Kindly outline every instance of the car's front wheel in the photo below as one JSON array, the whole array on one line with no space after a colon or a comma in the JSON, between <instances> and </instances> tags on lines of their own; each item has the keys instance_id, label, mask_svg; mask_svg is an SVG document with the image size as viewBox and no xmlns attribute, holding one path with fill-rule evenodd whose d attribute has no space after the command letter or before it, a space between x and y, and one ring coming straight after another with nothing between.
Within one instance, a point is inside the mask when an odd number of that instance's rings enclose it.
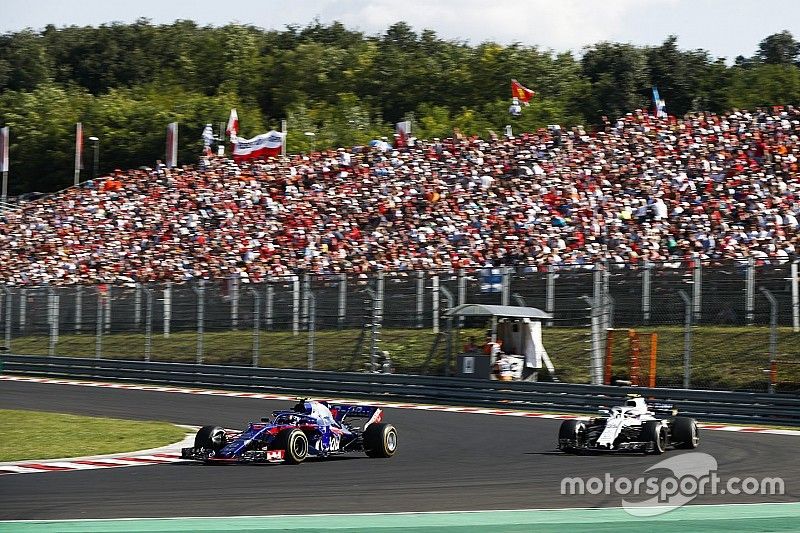
<instances>
[{"instance_id":1,"label":"car's front wheel","mask_svg":"<svg viewBox=\"0 0 800 533\"><path fill-rule=\"evenodd\" d=\"M290 464L298 464L302 462L308 457L309 445L307 436L300 429L294 428L285 430L278 435L277 448L281 448L285 450L284 458L284 462Z\"/></svg>"},{"instance_id":2,"label":"car's front wheel","mask_svg":"<svg viewBox=\"0 0 800 533\"><path fill-rule=\"evenodd\" d=\"M395 454L397 447L397 431L393 425L385 423L373 423L367 427L363 435L364 447L364 451L369 457L378 458L388 458Z\"/></svg>"},{"instance_id":3,"label":"car's front wheel","mask_svg":"<svg viewBox=\"0 0 800 533\"><path fill-rule=\"evenodd\" d=\"M585 444L586 422L576 419L563 421L559 429L558 448L567 453L575 453L579 448Z\"/></svg>"},{"instance_id":4,"label":"car's front wheel","mask_svg":"<svg viewBox=\"0 0 800 533\"><path fill-rule=\"evenodd\" d=\"M221 450L227 443L227 436L223 428L216 426L208 425L210 426L204 426L200 429L198 431L195 438L195 448L217 451Z\"/></svg>"},{"instance_id":5,"label":"car's front wheel","mask_svg":"<svg viewBox=\"0 0 800 533\"><path fill-rule=\"evenodd\" d=\"M641 433L641 439L645 442L650 442L652 446L648 453L658 455L663 454L666 450L668 443L668 439L666 427L662 421L654 420L643 422Z\"/></svg>"}]
</instances>

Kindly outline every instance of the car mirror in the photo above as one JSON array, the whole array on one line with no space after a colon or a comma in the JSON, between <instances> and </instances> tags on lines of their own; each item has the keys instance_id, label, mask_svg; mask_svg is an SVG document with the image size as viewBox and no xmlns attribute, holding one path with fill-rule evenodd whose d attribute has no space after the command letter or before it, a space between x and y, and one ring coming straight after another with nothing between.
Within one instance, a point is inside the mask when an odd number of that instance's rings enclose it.
<instances>
[{"instance_id":1,"label":"car mirror","mask_svg":"<svg viewBox=\"0 0 800 533\"><path fill-rule=\"evenodd\" d=\"M261 417L260 421L266 423L270 422L270 421L269 417Z\"/></svg>"}]
</instances>

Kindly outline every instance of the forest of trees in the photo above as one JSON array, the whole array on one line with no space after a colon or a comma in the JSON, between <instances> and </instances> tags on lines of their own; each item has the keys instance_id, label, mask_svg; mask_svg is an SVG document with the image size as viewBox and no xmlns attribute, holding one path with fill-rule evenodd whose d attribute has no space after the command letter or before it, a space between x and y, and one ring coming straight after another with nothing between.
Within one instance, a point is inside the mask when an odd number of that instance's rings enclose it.
<instances>
[{"instance_id":1,"label":"forest of trees","mask_svg":"<svg viewBox=\"0 0 800 533\"><path fill-rule=\"evenodd\" d=\"M11 193L58 190L72 184L75 122L84 123L84 137L100 137L100 170L151 165L164 155L165 126L173 120L180 123L179 162L192 163L201 151L203 124L224 122L231 107L237 107L243 137L259 134L287 119L289 126L288 148L290 152L308 151L310 138L301 132L314 131L316 148L356 145L392 132L393 122L412 118L417 137L449 136L455 127L467 134L486 136L489 129L499 131L510 122L516 131L531 131L550 123L593 125L604 115L613 118L631 110L650 106L651 86L657 86L670 114L799 103L800 99L800 45L788 31L765 37L752 57L737 57L731 66L703 50L681 50L674 35L655 48L605 41L584 49L579 56L521 45L477 44L444 40L428 29L417 34L406 23L397 23L378 36L349 30L339 23L307 25L273 32L246 25L203 27L185 19L169 25L154 25L144 19L132 24L115 23L98 27L47 27L41 31L27 30L0 36L0 126L10 126ZM513 121L508 113L511 77L537 91L532 105Z\"/></svg>"}]
</instances>

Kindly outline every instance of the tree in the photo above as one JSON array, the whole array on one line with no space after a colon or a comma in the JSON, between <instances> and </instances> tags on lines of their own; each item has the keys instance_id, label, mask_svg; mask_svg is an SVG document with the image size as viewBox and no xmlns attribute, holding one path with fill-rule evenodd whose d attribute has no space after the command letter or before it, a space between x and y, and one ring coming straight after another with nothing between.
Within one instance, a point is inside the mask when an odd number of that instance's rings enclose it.
<instances>
[{"instance_id":1,"label":"tree","mask_svg":"<svg viewBox=\"0 0 800 533\"><path fill-rule=\"evenodd\" d=\"M647 107L651 86L647 74L646 58L643 50L630 44L604 42L585 49L581 62L583 73L590 81L592 90L585 103L584 112L592 120L597 120L601 115L619 116L638 108Z\"/></svg>"},{"instance_id":2,"label":"tree","mask_svg":"<svg viewBox=\"0 0 800 533\"><path fill-rule=\"evenodd\" d=\"M794 64L800 51L800 45L789 31L786 30L769 36L760 42L757 57L762 63L774 65L790 65Z\"/></svg>"}]
</instances>

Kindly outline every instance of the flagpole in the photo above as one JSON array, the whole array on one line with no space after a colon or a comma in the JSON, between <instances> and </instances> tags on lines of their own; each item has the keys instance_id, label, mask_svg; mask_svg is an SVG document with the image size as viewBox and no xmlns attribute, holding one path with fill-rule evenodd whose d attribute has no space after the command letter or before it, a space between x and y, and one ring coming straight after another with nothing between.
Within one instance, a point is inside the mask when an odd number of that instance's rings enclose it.
<instances>
[{"instance_id":1,"label":"flagpole","mask_svg":"<svg viewBox=\"0 0 800 533\"><path fill-rule=\"evenodd\" d=\"M286 143L287 129L287 120L282 118L281 125L282 137L281 156L284 157L286 156L286 147L287 141Z\"/></svg>"}]
</instances>

